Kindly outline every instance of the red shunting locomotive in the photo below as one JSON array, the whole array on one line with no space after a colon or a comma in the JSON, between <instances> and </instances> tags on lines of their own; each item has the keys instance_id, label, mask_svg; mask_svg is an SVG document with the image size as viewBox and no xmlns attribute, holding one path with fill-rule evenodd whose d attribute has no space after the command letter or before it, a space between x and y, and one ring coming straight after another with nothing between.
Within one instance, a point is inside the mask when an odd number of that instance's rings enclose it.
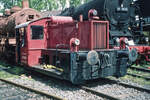
<instances>
[{"instance_id":1,"label":"red shunting locomotive","mask_svg":"<svg viewBox=\"0 0 150 100\"><path fill-rule=\"evenodd\" d=\"M16 59L17 63L24 65L29 66L28 68L35 70L44 74L71 81L74 84L78 84L82 83L87 80L96 79L102 77L112 76L119 77L126 75L128 64L129 58L129 54L128 50L109 49L109 21L104 21L96 20L99 18L91 18L87 21L83 21L80 15L80 21L75 21L72 17L54 16L50 17L43 18L33 21L22 24L16 26L16 38L17 42L16 51Z\"/></svg>"}]
</instances>

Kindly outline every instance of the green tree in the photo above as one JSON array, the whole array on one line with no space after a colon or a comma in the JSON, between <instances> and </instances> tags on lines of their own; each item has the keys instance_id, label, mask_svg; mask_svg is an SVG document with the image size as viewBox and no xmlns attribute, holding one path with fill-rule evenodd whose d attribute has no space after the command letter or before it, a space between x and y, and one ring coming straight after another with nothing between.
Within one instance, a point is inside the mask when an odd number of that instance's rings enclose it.
<instances>
[{"instance_id":1,"label":"green tree","mask_svg":"<svg viewBox=\"0 0 150 100\"><path fill-rule=\"evenodd\" d=\"M30 7L39 11L44 10L54 10L61 9L61 10L65 9L66 1L67 0L29 0ZM22 5L22 0L0 0L0 4L4 4L4 9L2 9L3 12L4 10L5 9L9 9L13 6L16 5L21 7ZM82 1L84 2L84 3L89 1L90 0L70 0L70 6L72 6L76 7L80 5Z\"/></svg>"},{"instance_id":2,"label":"green tree","mask_svg":"<svg viewBox=\"0 0 150 100\"><path fill-rule=\"evenodd\" d=\"M1 9L1 12L4 12L5 9L9 9L13 6L15 5L20 6L21 6L21 1L23 0L0 0L0 4L3 4L4 5L4 9Z\"/></svg>"},{"instance_id":3,"label":"green tree","mask_svg":"<svg viewBox=\"0 0 150 100\"><path fill-rule=\"evenodd\" d=\"M64 9L66 4L66 0L60 0L60 3L62 10Z\"/></svg>"},{"instance_id":4,"label":"green tree","mask_svg":"<svg viewBox=\"0 0 150 100\"><path fill-rule=\"evenodd\" d=\"M76 7L81 4L81 0L70 0L70 6L72 6Z\"/></svg>"},{"instance_id":5,"label":"green tree","mask_svg":"<svg viewBox=\"0 0 150 100\"><path fill-rule=\"evenodd\" d=\"M84 3L86 3L90 1L91 0L84 0Z\"/></svg>"}]
</instances>

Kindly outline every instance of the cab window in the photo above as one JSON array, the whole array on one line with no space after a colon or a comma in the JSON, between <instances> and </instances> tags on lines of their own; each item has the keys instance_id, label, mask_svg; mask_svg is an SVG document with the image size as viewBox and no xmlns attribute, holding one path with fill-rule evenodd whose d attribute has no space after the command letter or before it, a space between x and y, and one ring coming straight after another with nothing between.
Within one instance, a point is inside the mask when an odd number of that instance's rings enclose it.
<instances>
[{"instance_id":1,"label":"cab window","mask_svg":"<svg viewBox=\"0 0 150 100\"><path fill-rule=\"evenodd\" d=\"M43 39L43 26L37 26L33 25L32 27L31 25L31 38L32 40Z\"/></svg>"},{"instance_id":2,"label":"cab window","mask_svg":"<svg viewBox=\"0 0 150 100\"><path fill-rule=\"evenodd\" d=\"M20 39L21 47L24 47L25 45L26 33L26 29L24 28L20 28L19 31L20 35Z\"/></svg>"}]
</instances>

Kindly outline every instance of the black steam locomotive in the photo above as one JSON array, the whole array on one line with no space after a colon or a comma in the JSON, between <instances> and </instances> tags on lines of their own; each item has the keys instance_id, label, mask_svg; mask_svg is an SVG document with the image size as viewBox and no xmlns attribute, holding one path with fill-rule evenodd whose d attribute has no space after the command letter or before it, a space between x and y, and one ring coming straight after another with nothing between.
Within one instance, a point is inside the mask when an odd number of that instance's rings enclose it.
<instances>
[{"instance_id":1,"label":"black steam locomotive","mask_svg":"<svg viewBox=\"0 0 150 100\"><path fill-rule=\"evenodd\" d=\"M118 45L119 39L122 37L126 37L130 44L137 44L146 43L147 40L145 38L142 32L142 20L140 11L138 3L137 4L138 0L91 0L91 1L76 8L75 7L71 7L64 10L60 15L63 16L72 16L74 19L79 20L79 17L82 13L84 21L85 20L88 20L88 12L90 9L94 9L97 10L98 15L100 18L100 20L108 20L110 24L109 43L110 47L114 47L114 46Z\"/></svg>"}]
</instances>

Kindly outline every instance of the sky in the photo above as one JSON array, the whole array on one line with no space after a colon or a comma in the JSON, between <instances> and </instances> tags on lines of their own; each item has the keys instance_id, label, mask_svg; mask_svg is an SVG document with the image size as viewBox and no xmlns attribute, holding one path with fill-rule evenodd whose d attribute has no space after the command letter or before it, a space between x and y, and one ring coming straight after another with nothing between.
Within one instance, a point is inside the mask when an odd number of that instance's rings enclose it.
<instances>
[{"instance_id":1,"label":"sky","mask_svg":"<svg viewBox=\"0 0 150 100\"><path fill-rule=\"evenodd\" d=\"M0 3L0 10L3 9L3 4Z\"/></svg>"}]
</instances>

